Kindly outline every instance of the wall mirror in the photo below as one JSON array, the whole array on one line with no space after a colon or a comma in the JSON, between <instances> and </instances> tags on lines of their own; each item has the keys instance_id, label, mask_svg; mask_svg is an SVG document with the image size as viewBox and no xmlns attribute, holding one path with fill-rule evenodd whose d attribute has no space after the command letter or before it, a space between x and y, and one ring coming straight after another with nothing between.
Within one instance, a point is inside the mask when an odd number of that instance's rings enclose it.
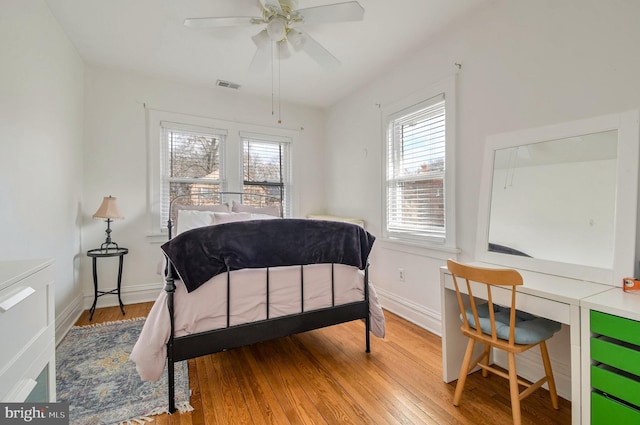
<instances>
[{"instance_id":1,"label":"wall mirror","mask_svg":"<svg viewBox=\"0 0 640 425\"><path fill-rule=\"evenodd\" d=\"M485 262L618 286L623 277L634 276L636 271L636 246L639 137L637 112L633 111L544 127L490 136L486 142L478 220L477 259Z\"/></svg>"}]
</instances>

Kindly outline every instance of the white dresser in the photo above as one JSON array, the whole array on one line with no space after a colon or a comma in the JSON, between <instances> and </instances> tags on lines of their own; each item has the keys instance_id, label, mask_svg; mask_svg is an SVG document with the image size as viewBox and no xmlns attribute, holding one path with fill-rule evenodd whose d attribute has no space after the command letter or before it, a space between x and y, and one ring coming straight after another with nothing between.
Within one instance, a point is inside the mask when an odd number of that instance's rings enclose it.
<instances>
[{"instance_id":1,"label":"white dresser","mask_svg":"<svg viewBox=\"0 0 640 425\"><path fill-rule=\"evenodd\" d=\"M55 324L53 276L53 260L47 259L0 261L0 345L0 402L52 402L56 400L55 373Z\"/></svg>"}]
</instances>

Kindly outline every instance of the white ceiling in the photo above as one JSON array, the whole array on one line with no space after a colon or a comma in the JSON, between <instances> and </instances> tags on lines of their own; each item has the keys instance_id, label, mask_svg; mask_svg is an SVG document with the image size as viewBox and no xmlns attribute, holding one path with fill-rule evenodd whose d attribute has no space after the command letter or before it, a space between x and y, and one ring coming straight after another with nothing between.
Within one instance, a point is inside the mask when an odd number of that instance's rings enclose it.
<instances>
[{"instance_id":1,"label":"white ceiling","mask_svg":"<svg viewBox=\"0 0 640 425\"><path fill-rule=\"evenodd\" d=\"M250 37L262 30L261 26L208 29L190 29L183 26L184 18L224 16L260 16L259 0L46 0L52 12L81 55L87 62L136 72L152 76L213 87L218 79L241 84L240 90L246 94L270 97L272 92L272 77L270 69L260 74L248 72L256 48ZM280 62L281 100L320 107L327 107L382 74L407 54L426 44L430 37L460 17L491 0L358 0L365 10L364 21L304 26L304 30L342 62L336 70L325 71L304 52L298 52ZM336 3L341 0L299 0L298 9Z\"/></svg>"}]
</instances>

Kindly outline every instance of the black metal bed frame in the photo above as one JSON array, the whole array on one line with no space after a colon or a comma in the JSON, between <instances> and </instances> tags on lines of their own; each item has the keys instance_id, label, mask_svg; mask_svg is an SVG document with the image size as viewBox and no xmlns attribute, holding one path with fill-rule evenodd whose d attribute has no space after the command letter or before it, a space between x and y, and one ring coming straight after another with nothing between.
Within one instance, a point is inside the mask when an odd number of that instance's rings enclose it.
<instances>
[{"instance_id":1,"label":"black metal bed frame","mask_svg":"<svg viewBox=\"0 0 640 425\"><path fill-rule=\"evenodd\" d=\"M174 337L174 294L176 290L173 266L168 262L164 289L167 294L167 303L170 319L170 336L167 345L167 364L169 413L175 413L175 390L174 363L239 347L351 321L361 319L365 321L365 352L370 353L370 323L369 308L368 263L364 270L364 300L336 306L334 300L334 282L333 263L331 275L332 306L304 312L304 266L300 266L301 313L273 318L269 318L269 268L266 272L266 303L267 319L259 321L230 326L231 271L227 269L227 327L178 337ZM171 214L173 202L169 210L168 233L171 240L172 225Z\"/></svg>"}]
</instances>

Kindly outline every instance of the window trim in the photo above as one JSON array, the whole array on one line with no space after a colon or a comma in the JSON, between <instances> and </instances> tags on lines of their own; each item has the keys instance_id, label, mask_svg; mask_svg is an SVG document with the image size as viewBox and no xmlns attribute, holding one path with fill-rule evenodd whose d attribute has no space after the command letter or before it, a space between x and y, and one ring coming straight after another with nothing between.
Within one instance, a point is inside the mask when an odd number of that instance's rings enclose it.
<instances>
[{"instance_id":1,"label":"window trim","mask_svg":"<svg viewBox=\"0 0 640 425\"><path fill-rule=\"evenodd\" d=\"M170 189L171 183L181 183L211 185L217 185L220 191L226 191L228 178L226 175L226 147L227 131L222 129L189 125L164 120L160 122L160 180L159 184L160 190L160 227L162 227L162 223L168 221L169 211L169 205L166 205L167 208L163 214L162 205L166 197L170 198ZM169 148L166 143L167 141L168 133L174 131L201 135L203 136L217 138L219 141L218 153L219 157L219 178L215 180L204 179L200 178L170 177L164 173L169 172L167 168L170 162L169 153Z\"/></svg>"},{"instance_id":2,"label":"window trim","mask_svg":"<svg viewBox=\"0 0 640 425\"><path fill-rule=\"evenodd\" d=\"M147 224L148 228L147 235L151 238L149 243L156 243L166 239L167 230L165 225L160 224L160 187L162 179L160 159L161 151L161 129L160 122L165 121L185 125L189 127L199 127L217 132L226 131L226 137L224 149L223 171L227 182L226 190L235 192L242 191L243 183L242 164L243 152L243 146L240 134L257 134L275 141L286 140L290 141L290 157L289 172L293 171L294 149L296 140L299 136L300 130L251 124L161 110L145 107L146 132L147 144ZM297 204L295 200L293 176L290 172L291 195L291 217L295 214Z\"/></svg>"},{"instance_id":3,"label":"window trim","mask_svg":"<svg viewBox=\"0 0 640 425\"><path fill-rule=\"evenodd\" d=\"M382 107L382 146L383 150L382 159L382 184L383 188L382 211L382 238L392 241L405 243L439 249L456 250L455 179L456 114L456 79L455 75L426 88L415 92L396 102ZM445 239L407 233L388 232L388 213L387 209L388 189L387 185L388 177L388 157L389 153L388 132L389 125L401 112L439 96L443 96L445 100L445 173L444 177L445 201Z\"/></svg>"},{"instance_id":4,"label":"window trim","mask_svg":"<svg viewBox=\"0 0 640 425\"><path fill-rule=\"evenodd\" d=\"M292 161L293 139L290 137L243 131L239 132L241 147L240 163L241 181L241 191L244 187L244 141L249 140L266 143L279 144L286 144L287 156L289 160L283 167L281 171L288 178L283 183L284 192L285 198L288 202L283 203L283 217L292 217L293 209L293 198L292 194L293 186L292 179Z\"/></svg>"}]
</instances>

